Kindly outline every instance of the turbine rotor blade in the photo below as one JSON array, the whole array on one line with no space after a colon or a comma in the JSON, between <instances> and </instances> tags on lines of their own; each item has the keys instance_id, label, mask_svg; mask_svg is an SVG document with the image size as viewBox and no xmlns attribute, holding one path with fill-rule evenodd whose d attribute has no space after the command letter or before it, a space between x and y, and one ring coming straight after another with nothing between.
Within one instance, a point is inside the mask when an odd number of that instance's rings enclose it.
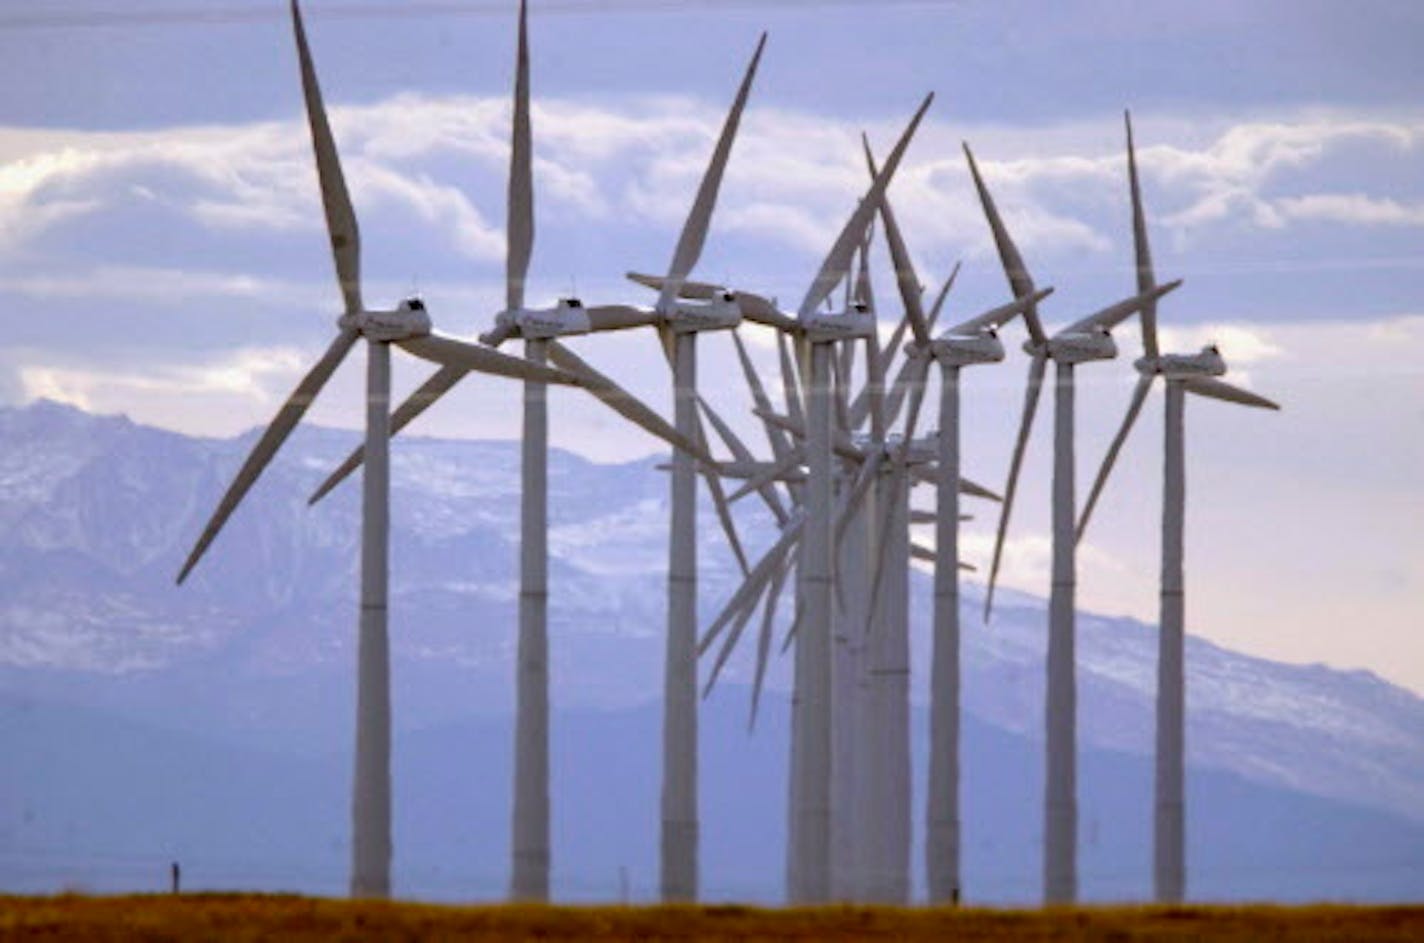
<instances>
[{"instance_id":1,"label":"turbine rotor blade","mask_svg":"<svg viewBox=\"0 0 1424 943\"><path fill-rule=\"evenodd\" d=\"M660 321L655 311L626 305L600 305L586 308L585 312L589 320L590 332L599 333L651 326Z\"/></svg>"},{"instance_id":2,"label":"turbine rotor blade","mask_svg":"<svg viewBox=\"0 0 1424 943\"><path fill-rule=\"evenodd\" d=\"M971 335L987 328L1001 326L1053 293L1054 288L1048 287L1034 292L949 328L946 333L953 335Z\"/></svg>"},{"instance_id":3,"label":"turbine rotor blade","mask_svg":"<svg viewBox=\"0 0 1424 943\"><path fill-rule=\"evenodd\" d=\"M935 97L931 92L924 100L900 138L881 171L846 223L807 292L798 310L798 320L804 320L814 315L827 296L846 275L852 254L863 238L864 231L883 200L884 194L924 114Z\"/></svg>"},{"instance_id":4,"label":"turbine rotor blade","mask_svg":"<svg viewBox=\"0 0 1424 943\"><path fill-rule=\"evenodd\" d=\"M1092 487L1087 501L1077 526L1075 540L1081 541L1085 530L1120 451L1139 414L1156 376L1155 374L1144 374L1139 379L1135 387L1123 422L1111 443Z\"/></svg>"},{"instance_id":5,"label":"turbine rotor blade","mask_svg":"<svg viewBox=\"0 0 1424 943\"><path fill-rule=\"evenodd\" d=\"M1030 365L1023 411L1009 471L1000 518L998 524L985 601L984 620L988 622L991 615L994 592L1001 563L1004 544L1018 482L1043 383L1047 360L1046 354L1041 352L1033 355Z\"/></svg>"},{"instance_id":6,"label":"turbine rotor blade","mask_svg":"<svg viewBox=\"0 0 1424 943\"><path fill-rule=\"evenodd\" d=\"M532 172L532 140L530 110L529 59L526 0L521 0L519 8L516 75L507 204L506 308L511 311L523 308L525 283L534 239L534 218Z\"/></svg>"},{"instance_id":7,"label":"turbine rotor blade","mask_svg":"<svg viewBox=\"0 0 1424 943\"><path fill-rule=\"evenodd\" d=\"M1124 110L1128 157L1128 165L1132 205L1137 289L1139 295L1148 292L1156 285L1146 227L1135 150L1130 112ZM1141 327L1145 355L1154 361L1159 355L1156 320L1156 300L1144 304L1141 310Z\"/></svg>"},{"instance_id":8,"label":"turbine rotor blade","mask_svg":"<svg viewBox=\"0 0 1424 943\"><path fill-rule=\"evenodd\" d=\"M714 621L698 642L698 656L705 654L725 626L740 612L749 599L754 599L759 594L761 586L770 578L778 562L800 537L804 528L805 515L797 515L782 531L778 539L763 555Z\"/></svg>"},{"instance_id":9,"label":"turbine rotor blade","mask_svg":"<svg viewBox=\"0 0 1424 943\"><path fill-rule=\"evenodd\" d=\"M441 335L432 334L394 342L400 348L413 355L441 366L555 385L581 385L567 373L531 362L523 358L510 356L484 347Z\"/></svg>"},{"instance_id":10,"label":"turbine rotor blade","mask_svg":"<svg viewBox=\"0 0 1424 943\"><path fill-rule=\"evenodd\" d=\"M925 314L921 304L921 293L923 289L916 274L893 210L888 199L882 199L879 208L888 246L896 273L897 284L913 336L918 344L927 344L930 338ZM876 177L876 166L866 134L861 135L866 158L872 178Z\"/></svg>"},{"instance_id":11,"label":"turbine rotor blade","mask_svg":"<svg viewBox=\"0 0 1424 943\"><path fill-rule=\"evenodd\" d=\"M752 690L748 724L749 730L754 729L768 663L776 613L783 587L788 575L795 566L799 553L799 546L787 556L778 570L766 598L757 643L756 666Z\"/></svg>"},{"instance_id":12,"label":"turbine rotor blade","mask_svg":"<svg viewBox=\"0 0 1424 943\"><path fill-rule=\"evenodd\" d=\"M1171 282L1156 286L1146 292L1118 302L1075 322L1058 332L1059 334L1074 333L1097 329L1110 330L1162 296L1173 291L1183 283L1180 278Z\"/></svg>"},{"instance_id":13,"label":"turbine rotor blade","mask_svg":"<svg viewBox=\"0 0 1424 943\"><path fill-rule=\"evenodd\" d=\"M248 491L256 481L360 336L356 331L344 330L337 335L322 356L302 379L282 406L255 445L220 501L177 576L177 583L182 584Z\"/></svg>"},{"instance_id":14,"label":"turbine rotor blade","mask_svg":"<svg viewBox=\"0 0 1424 943\"><path fill-rule=\"evenodd\" d=\"M749 571L747 559L730 512L730 507L715 462L699 462L698 469L703 478L725 536L743 575L747 575ZM699 417L695 415L694 430L698 446L704 455L710 455L704 429Z\"/></svg>"},{"instance_id":15,"label":"turbine rotor blade","mask_svg":"<svg viewBox=\"0 0 1424 943\"><path fill-rule=\"evenodd\" d=\"M693 456L700 462L715 468L716 462L699 444L682 435L673 426L610 378L598 371L560 342L552 339L546 342L546 350L550 361L576 380L577 384L628 420L656 437Z\"/></svg>"},{"instance_id":16,"label":"turbine rotor blade","mask_svg":"<svg viewBox=\"0 0 1424 943\"><path fill-rule=\"evenodd\" d=\"M512 324L501 324L496 324L491 330L478 335L478 341L492 348L497 348L514 335L517 328Z\"/></svg>"},{"instance_id":17,"label":"turbine rotor blade","mask_svg":"<svg viewBox=\"0 0 1424 943\"><path fill-rule=\"evenodd\" d=\"M682 231L670 266L668 278L662 286L657 308L660 313L668 311L678 296L680 285L695 265L701 253L710 224L725 169L767 37L763 32L726 119L718 141Z\"/></svg>"},{"instance_id":18,"label":"turbine rotor blade","mask_svg":"<svg viewBox=\"0 0 1424 943\"><path fill-rule=\"evenodd\" d=\"M732 331L733 340L743 372L753 396L755 406L768 412L773 410L764 385L750 358L738 328ZM770 445L776 458L783 458L791 447L789 440L782 431L769 424L765 424Z\"/></svg>"},{"instance_id":19,"label":"turbine rotor blade","mask_svg":"<svg viewBox=\"0 0 1424 943\"><path fill-rule=\"evenodd\" d=\"M758 474L748 479L729 496L729 500L734 502L776 481L783 479L804 462L803 450L798 447L793 449L785 456Z\"/></svg>"},{"instance_id":20,"label":"turbine rotor blade","mask_svg":"<svg viewBox=\"0 0 1424 943\"><path fill-rule=\"evenodd\" d=\"M390 434L393 437L453 387L468 371L461 367L442 367L433 374L395 410L391 417ZM338 485L364 462L365 446L361 445L353 450L346 459L321 485L308 499L308 505L314 505Z\"/></svg>"},{"instance_id":21,"label":"turbine rotor blade","mask_svg":"<svg viewBox=\"0 0 1424 943\"><path fill-rule=\"evenodd\" d=\"M983 179L968 143L964 141L963 148L984 213L991 229L1001 262L1011 290L1017 298L1032 294L1035 286L1020 253L1007 230ZM1035 307L1029 307L1024 313L1026 327L1034 345L1040 345L1046 342L1046 336Z\"/></svg>"},{"instance_id":22,"label":"turbine rotor blade","mask_svg":"<svg viewBox=\"0 0 1424 943\"><path fill-rule=\"evenodd\" d=\"M360 246L359 229L324 106L300 10L296 0L292 0L290 7L298 51L305 104L329 238L336 272L347 314L356 314L363 310L360 282Z\"/></svg>"},{"instance_id":23,"label":"turbine rotor blade","mask_svg":"<svg viewBox=\"0 0 1424 943\"><path fill-rule=\"evenodd\" d=\"M751 452L730 427L700 394L698 400L706 417L713 425L719 436L737 461L752 463L756 460ZM789 513L782 503L780 494L770 484L757 490L780 526L789 518Z\"/></svg>"},{"instance_id":24,"label":"turbine rotor blade","mask_svg":"<svg viewBox=\"0 0 1424 943\"><path fill-rule=\"evenodd\" d=\"M793 422L804 430L805 420L798 377L788 346L788 342L784 334L778 333L778 350L782 377L783 395L786 402L787 414Z\"/></svg>"},{"instance_id":25,"label":"turbine rotor blade","mask_svg":"<svg viewBox=\"0 0 1424 943\"><path fill-rule=\"evenodd\" d=\"M1181 381L1187 391L1202 396L1259 408L1277 410L1281 408L1277 403L1252 392L1217 379L1206 377L1194 377Z\"/></svg>"}]
</instances>

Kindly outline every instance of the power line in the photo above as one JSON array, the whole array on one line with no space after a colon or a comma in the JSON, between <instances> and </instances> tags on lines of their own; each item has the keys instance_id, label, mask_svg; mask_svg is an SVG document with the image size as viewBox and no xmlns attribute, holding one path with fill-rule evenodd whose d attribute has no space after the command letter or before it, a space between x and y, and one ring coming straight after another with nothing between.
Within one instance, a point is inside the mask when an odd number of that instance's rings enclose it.
<instances>
[{"instance_id":1,"label":"power line","mask_svg":"<svg viewBox=\"0 0 1424 943\"><path fill-rule=\"evenodd\" d=\"M112 28L176 25L227 25L286 19L285 7L274 3L269 5L161 9L144 11L120 8L92 8L61 12L23 13L0 17L0 30L32 30ZM579 15L618 13L669 13L735 9L748 10L773 8L782 10L867 7L946 7L959 4L963 0L549 0L538 5L538 14ZM513 16L512 4L506 0L418 0L404 3L339 3L311 4L306 13L313 18L367 19L422 18L465 16Z\"/></svg>"}]
</instances>

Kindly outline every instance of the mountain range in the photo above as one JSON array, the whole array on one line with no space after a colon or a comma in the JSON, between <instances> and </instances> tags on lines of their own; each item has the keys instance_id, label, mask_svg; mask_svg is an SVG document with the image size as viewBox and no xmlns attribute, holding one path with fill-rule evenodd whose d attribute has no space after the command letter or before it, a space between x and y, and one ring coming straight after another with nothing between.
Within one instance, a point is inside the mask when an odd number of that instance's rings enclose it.
<instances>
[{"instance_id":1,"label":"mountain range","mask_svg":"<svg viewBox=\"0 0 1424 943\"><path fill-rule=\"evenodd\" d=\"M194 438L42 401L0 411L0 746L8 760L0 791L0 887L18 890L157 888L167 880L167 861L181 860L190 885L341 893L346 867L359 491L353 480L314 508L305 497L357 438L352 432L300 428L183 588L172 584L178 566L256 433L225 440ZM1199 898L1424 900L1424 700L1367 672L1274 662L1188 639L1189 893ZM507 855L518 518L518 443L410 438L398 440L393 451L392 635L396 718L397 891L416 898L496 898L503 893ZM601 465L558 450L551 454L551 625L556 893L567 899L647 898L655 888L666 483L656 459ZM980 625L981 586L965 587L965 900L1028 902L1038 898L1045 602L1029 594L1005 593L991 626ZM1155 627L1133 620L1080 613L1079 659L1082 887L1089 899L1144 899L1149 893ZM701 751L704 891L710 899L780 899L789 659L776 662L756 728L748 729L749 652L740 652L705 703ZM710 508L703 508L700 530L702 620L709 622L739 578ZM914 666L928 664L929 576L917 570L912 582ZM771 542L771 525L749 505L738 519L753 549ZM916 748L923 742L925 671L914 673ZM917 755L916 810L922 802L924 756Z\"/></svg>"}]
</instances>

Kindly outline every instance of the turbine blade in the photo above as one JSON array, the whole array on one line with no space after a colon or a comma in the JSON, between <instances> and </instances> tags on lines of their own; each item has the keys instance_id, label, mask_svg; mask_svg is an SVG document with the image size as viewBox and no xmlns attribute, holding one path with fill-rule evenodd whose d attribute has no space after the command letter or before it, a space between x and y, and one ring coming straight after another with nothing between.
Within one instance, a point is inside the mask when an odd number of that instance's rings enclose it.
<instances>
[{"instance_id":1,"label":"turbine blade","mask_svg":"<svg viewBox=\"0 0 1424 943\"><path fill-rule=\"evenodd\" d=\"M1003 502L1003 496L961 475L959 492L963 494L995 502Z\"/></svg>"},{"instance_id":2,"label":"turbine blade","mask_svg":"<svg viewBox=\"0 0 1424 943\"><path fill-rule=\"evenodd\" d=\"M1280 406L1273 401L1244 389L1214 378L1202 377L1194 377L1183 381L1185 389L1189 392L1202 396L1259 408L1279 410Z\"/></svg>"},{"instance_id":3,"label":"turbine blade","mask_svg":"<svg viewBox=\"0 0 1424 943\"><path fill-rule=\"evenodd\" d=\"M282 406L255 445L216 508L178 574L176 582L182 584L224 525L242 499L258 478L360 336L356 331L346 330L338 334L321 357L302 379Z\"/></svg>"},{"instance_id":4,"label":"turbine blade","mask_svg":"<svg viewBox=\"0 0 1424 943\"><path fill-rule=\"evenodd\" d=\"M1077 526L1075 541L1081 541L1093 511L1124 443L1139 414L1151 387L1156 374L1144 374L1139 379L1135 387L1123 422L1111 443L1091 489L1089 496Z\"/></svg>"},{"instance_id":5,"label":"turbine blade","mask_svg":"<svg viewBox=\"0 0 1424 943\"><path fill-rule=\"evenodd\" d=\"M624 305L602 305L589 307L585 309L590 325L591 332L598 333L656 325L659 319L657 314L650 310Z\"/></svg>"},{"instance_id":6,"label":"turbine blade","mask_svg":"<svg viewBox=\"0 0 1424 943\"><path fill-rule=\"evenodd\" d=\"M1137 290L1139 294L1149 292L1156 285L1146 227L1135 150L1130 112L1124 111L1128 156L1128 165L1132 204L1134 243L1136 260ZM1141 326L1145 356L1155 360L1159 355L1156 321L1156 304L1154 300L1145 304L1141 310Z\"/></svg>"},{"instance_id":7,"label":"turbine blade","mask_svg":"<svg viewBox=\"0 0 1424 943\"><path fill-rule=\"evenodd\" d=\"M878 449L871 452L866 458L846 495L841 511L835 524L833 537L834 559L839 560L846 532L874 482L885 457L883 450Z\"/></svg>"},{"instance_id":8,"label":"turbine blade","mask_svg":"<svg viewBox=\"0 0 1424 943\"><path fill-rule=\"evenodd\" d=\"M1047 361L1046 353L1038 353L1031 357L1023 411L1009 471L996 537L985 601L985 622L990 620L994 592L1002 558L1002 553L1019 477L1042 387Z\"/></svg>"},{"instance_id":9,"label":"turbine blade","mask_svg":"<svg viewBox=\"0 0 1424 943\"><path fill-rule=\"evenodd\" d=\"M730 512L730 507L715 462L699 462L698 469L702 476L706 485L721 526L736 559L740 570L745 577L749 572L747 559ZM710 455L703 426L697 417L694 426L697 443L703 455Z\"/></svg>"},{"instance_id":10,"label":"turbine blade","mask_svg":"<svg viewBox=\"0 0 1424 943\"><path fill-rule=\"evenodd\" d=\"M785 334L778 333L778 346L784 398L786 402L787 415L799 426L804 429L805 419L801 398L797 372L792 361Z\"/></svg>"},{"instance_id":11,"label":"turbine blade","mask_svg":"<svg viewBox=\"0 0 1424 943\"><path fill-rule=\"evenodd\" d=\"M764 385L750 358L740 334L740 327L731 332L743 372L753 396L755 407L769 412L773 410ZM791 447L789 440L781 430L769 424L764 424L769 442L775 457L779 459L784 457Z\"/></svg>"},{"instance_id":12,"label":"turbine blade","mask_svg":"<svg viewBox=\"0 0 1424 943\"><path fill-rule=\"evenodd\" d=\"M754 463L756 458L730 427L700 394L698 400L706 417L712 424L728 449L739 462ZM789 515L781 500L780 494L769 484L757 490L780 525L785 523Z\"/></svg>"},{"instance_id":13,"label":"turbine blade","mask_svg":"<svg viewBox=\"0 0 1424 943\"><path fill-rule=\"evenodd\" d=\"M530 362L523 358L510 356L484 347L441 335L432 334L394 342L397 346L419 358L447 367L555 385L579 385L575 379L565 372Z\"/></svg>"},{"instance_id":14,"label":"turbine blade","mask_svg":"<svg viewBox=\"0 0 1424 943\"><path fill-rule=\"evenodd\" d=\"M724 172L767 38L763 32L726 119L718 141L682 231L670 266L668 279L662 287L657 307L660 312L669 311L677 297L680 285L695 265L701 253L710 224Z\"/></svg>"},{"instance_id":15,"label":"turbine blade","mask_svg":"<svg viewBox=\"0 0 1424 943\"><path fill-rule=\"evenodd\" d=\"M1030 307L1053 293L1054 289L1050 287L1034 292L949 328L946 334L963 336L975 334L984 329L1003 325Z\"/></svg>"},{"instance_id":16,"label":"turbine blade","mask_svg":"<svg viewBox=\"0 0 1424 943\"><path fill-rule=\"evenodd\" d=\"M886 190L924 114L935 97L931 92L924 100L900 138L881 171L846 223L823 263L821 269L811 284L798 311L798 320L804 320L814 314L829 294L846 275L852 253L862 240L866 228L878 208Z\"/></svg>"},{"instance_id":17,"label":"turbine blade","mask_svg":"<svg viewBox=\"0 0 1424 943\"><path fill-rule=\"evenodd\" d=\"M879 365L879 374L883 377L888 374L896 356L899 352L909 325L908 315L899 321L893 330L891 336L881 350Z\"/></svg>"},{"instance_id":18,"label":"turbine blade","mask_svg":"<svg viewBox=\"0 0 1424 943\"><path fill-rule=\"evenodd\" d=\"M946 299L956 282L962 263L957 261L936 298L929 316L929 331L933 333Z\"/></svg>"},{"instance_id":19,"label":"turbine blade","mask_svg":"<svg viewBox=\"0 0 1424 943\"><path fill-rule=\"evenodd\" d=\"M1180 287L1183 281L1179 279L1153 288L1146 292L1118 302L1075 322L1058 332L1059 335L1097 329L1110 330L1160 297Z\"/></svg>"},{"instance_id":20,"label":"turbine blade","mask_svg":"<svg viewBox=\"0 0 1424 943\"><path fill-rule=\"evenodd\" d=\"M292 0L290 8L298 51L305 104L333 259L347 314L355 314L363 310L360 283L360 246L359 229L342 170L333 135L329 126L300 10L296 0Z\"/></svg>"},{"instance_id":21,"label":"turbine blade","mask_svg":"<svg viewBox=\"0 0 1424 943\"><path fill-rule=\"evenodd\" d=\"M888 554L888 535L902 491L907 485L909 451L914 437L914 433L924 400L931 358L925 357L914 361L918 366L911 384L909 397L910 403L893 473L889 500L883 510L877 534L879 545L867 606L866 624L868 631L878 597Z\"/></svg>"},{"instance_id":22,"label":"turbine blade","mask_svg":"<svg viewBox=\"0 0 1424 943\"><path fill-rule=\"evenodd\" d=\"M987 220L990 226L1000 259L1011 290L1017 298L1032 294L1035 289L1033 280L994 203L967 142L963 142L963 149ZM1025 324L1034 345L1044 344L1046 337L1035 306L1031 306L1024 311Z\"/></svg>"},{"instance_id":23,"label":"turbine blade","mask_svg":"<svg viewBox=\"0 0 1424 943\"><path fill-rule=\"evenodd\" d=\"M747 604L747 600L759 595L761 586L771 577L779 561L800 537L804 528L804 515L798 515L782 531L778 539L761 557L698 643L698 656L705 654L722 630Z\"/></svg>"},{"instance_id":24,"label":"turbine blade","mask_svg":"<svg viewBox=\"0 0 1424 943\"><path fill-rule=\"evenodd\" d=\"M760 587L757 592L743 607L733 621L731 630L726 635L702 691L702 699L709 696L730 656L734 650L752 616L756 614L761 594Z\"/></svg>"},{"instance_id":25,"label":"turbine blade","mask_svg":"<svg viewBox=\"0 0 1424 943\"><path fill-rule=\"evenodd\" d=\"M492 329L479 335L478 339L481 343L493 348L497 348L514 335L516 328L513 324L496 324Z\"/></svg>"},{"instance_id":26,"label":"turbine blade","mask_svg":"<svg viewBox=\"0 0 1424 943\"><path fill-rule=\"evenodd\" d=\"M709 300L714 298L720 287L709 283L685 279L678 286L677 294L679 298L701 300ZM624 274L627 279L656 291L660 291L670 280L664 276L629 271Z\"/></svg>"},{"instance_id":27,"label":"turbine blade","mask_svg":"<svg viewBox=\"0 0 1424 943\"><path fill-rule=\"evenodd\" d=\"M930 339L927 321L921 303L922 286L915 271L894 213L888 199L883 199L880 204L880 214L888 246L896 273L897 286L916 342L925 345ZM872 178L876 176L876 167L867 136L861 134L866 158Z\"/></svg>"},{"instance_id":28,"label":"turbine blade","mask_svg":"<svg viewBox=\"0 0 1424 943\"><path fill-rule=\"evenodd\" d=\"M760 697L768 664L775 617L783 586L789 574L795 566L799 551L799 547L790 554L779 568L766 598L757 644L756 665L751 698L748 726L749 731L754 729L759 707Z\"/></svg>"},{"instance_id":29,"label":"turbine blade","mask_svg":"<svg viewBox=\"0 0 1424 943\"><path fill-rule=\"evenodd\" d=\"M525 282L534 238L534 217L532 171L532 140L530 110L529 59L526 0L521 0L519 7L515 89L507 204L506 309L517 310L523 307Z\"/></svg>"},{"instance_id":30,"label":"turbine blade","mask_svg":"<svg viewBox=\"0 0 1424 943\"><path fill-rule=\"evenodd\" d=\"M749 478L729 496L729 500L734 502L776 481L781 480L789 475L803 463L805 457L799 447L790 451L786 456L772 464L761 472Z\"/></svg>"},{"instance_id":31,"label":"turbine blade","mask_svg":"<svg viewBox=\"0 0 1424 943\"><path fill-rule=\"evenodd\" d=\"M679 433L673 426L610 378L598 371L560 342L552 339L546 342L546 350L550 361L576 380L577 384L625 418L654 436L693 456L700 462L715 468L716 462L700 445Z\"/></svg>"},{"instance_id":32,"label":"turbine blade","mask_svg":"<svg viewBox=\"0 0 1424 943\"><path fill-rule=\"evenodd\" d=\"M403 402L391 416L390 435L394 436L454 386L468 371L459 367L442 367ZM338 485L364 462L365 446L361 445L354 449L347 458L321 485L309 498L308 505L314 505Z\"/></svg>"}]
</instances>

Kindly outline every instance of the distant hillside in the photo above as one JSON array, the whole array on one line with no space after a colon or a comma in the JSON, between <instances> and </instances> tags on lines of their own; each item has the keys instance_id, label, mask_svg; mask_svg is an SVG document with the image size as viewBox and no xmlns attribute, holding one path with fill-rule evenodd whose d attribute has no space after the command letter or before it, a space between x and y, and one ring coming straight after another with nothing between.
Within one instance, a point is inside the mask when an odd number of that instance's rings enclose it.
<instances>
[{"instance_id":1,"label":"distant hillside","mask_svg":"<svg viewBox=\"0 0 1424 943\"><path fill-rule=\"evenodd\" d=\"M171 583L184 554L252 439L198 440L44 402L0 412L0 747L10 759L0 789L0 886L144 886L155 862L180 855L193 878L224 886L340 890L345 869L357 519L354 486L309 509L305 497L354 437L317 428L298 432L183 589ZM1193 639L1188 642L1192 893L1208 897L1424 899L1424 701L1367 673L1274 664ZM412 895L497 897L504 884L517 526L517 450L513 444L409 439L394 451L393 635L398 746L398 882ZM557 882L566 897L610 897L625 866L636 891L649 891L654 858L666 484L652 461L601 466L558 452L552 456L552 648L557 751ZM1041 600L1011 593L990 630L966 620L966 893L971 899L1032 900L1037 892L1044 616ZM1084 891L1100 899L1147 896L1154 637L1150 625L1082 614L1079 650ZM754 739L745 737L747 661L739 658L706 705L704 821L707 890L714 895L776 900L781 888L785 702L770 701ZM703 512L703 614L709 620L736 581L714 518ZM926 664L927 579L915 580L916 665ZM771 535L756 515L746 516L748 540L763 546ZM777 663L771 688L787 691L787 664Z\"/></svg>"}]
</instances>

